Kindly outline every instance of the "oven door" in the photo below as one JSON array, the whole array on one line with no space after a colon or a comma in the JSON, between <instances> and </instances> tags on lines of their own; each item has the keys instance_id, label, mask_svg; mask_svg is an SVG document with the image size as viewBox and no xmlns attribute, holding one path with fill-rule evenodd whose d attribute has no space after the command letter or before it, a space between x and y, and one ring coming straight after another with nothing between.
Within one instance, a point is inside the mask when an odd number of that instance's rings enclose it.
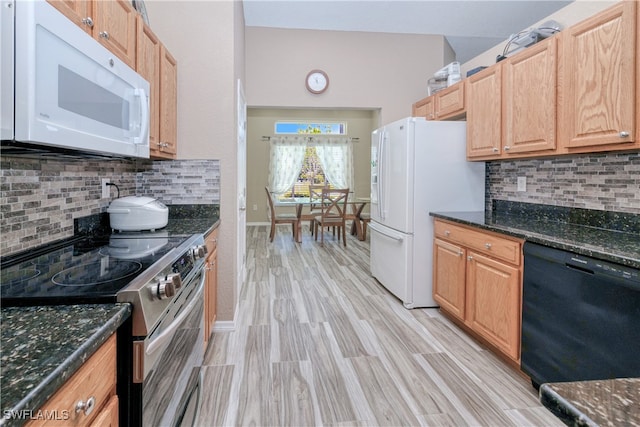
<instances>
[{"instance_id":1,"label":"oven door","mask_svg":"<svg viewBox=\"0 0 640 427\"><path fill-rule=\"evenodd\" d=\"M144 380L142 386L142 425L147 426L185 426L192 425L199 407L200 383L200 367L203 361L204 351L204 293L205 277L204 270L200 269L193 279L182 287L159 325L144 341ZM185 419L189 415L193 416L191 420Z\"/></svg>"}]
</instances>

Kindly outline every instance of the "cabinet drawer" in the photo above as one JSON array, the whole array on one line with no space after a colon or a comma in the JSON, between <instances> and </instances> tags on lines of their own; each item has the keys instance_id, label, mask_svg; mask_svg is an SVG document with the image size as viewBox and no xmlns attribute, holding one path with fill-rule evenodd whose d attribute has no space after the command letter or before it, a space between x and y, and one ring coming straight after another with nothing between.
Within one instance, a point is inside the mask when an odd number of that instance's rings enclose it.
<instances>
[{"instance_id":1,"label":"cabinet drawer","mask_svg":"<svg viewBox=\"0 0 640 427\"><path fill-rule=\"evenodd\" d=\"M205 242L207 249L207 254L211 254L212 253L216 250L217 246L218 236L218 230L216 227L210 234L206 236L205 241Z\"/></svg>"},{"instance_id":2,"label":"cabinet drawer","mask_svg":"<svg viewBox=\"0 0 640 427\"><path fill-rule=\"evenodd\" d=\"M102 409L116 392L116 336L114 333L78 370L39 410L45 413L58 415L59 420L37 419L26 424L29 426L38 426L42 425L57 426L82 426L89 425L100 413ZM93 411L86 415L83 411L75 412L76 404L81 401L86 403L90 398L94 399Z\"/></svg>"},{"instance_id":3,"label":"cabinet drawer","mask_svg":"<svg viewBox=\"0 0 640 427\"><path fill-rule=\"evenodd\" d=\"M490 233L442 221L436 220L434 230L435 236L454 242L458 243L482 253L508 262L519 266L521 262L521 241L512 240Z\"/></svg>"}]
</instances>

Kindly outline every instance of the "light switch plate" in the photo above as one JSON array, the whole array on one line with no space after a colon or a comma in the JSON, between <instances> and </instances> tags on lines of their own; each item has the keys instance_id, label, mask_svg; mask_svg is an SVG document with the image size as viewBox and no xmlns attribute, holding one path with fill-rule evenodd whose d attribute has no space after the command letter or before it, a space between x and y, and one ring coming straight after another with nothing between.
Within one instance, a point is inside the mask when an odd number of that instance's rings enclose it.
<instances>
[{"instance_id":1,"label":"light switch plate","mask_svg":"<svg viewBox=\"0 0 640 427\"><path fill-rule=\"evenodd\" d=\"M517 191L520 192L526 192L526 177L524 176L520 177L517 177Z\"/></svg>"},{"instance_id":2,"label":"light switch plate","mask_svg":"<svg viewBox=\"0 0 640 427\"><path fill-rule=\"evenodd\" d=\"M101 181L101 187L102 191L101 198L109 198L110 196L110 187L106 184L110 183L110 180L106 178L102 178Z\"/></svg>"}]
</instances>

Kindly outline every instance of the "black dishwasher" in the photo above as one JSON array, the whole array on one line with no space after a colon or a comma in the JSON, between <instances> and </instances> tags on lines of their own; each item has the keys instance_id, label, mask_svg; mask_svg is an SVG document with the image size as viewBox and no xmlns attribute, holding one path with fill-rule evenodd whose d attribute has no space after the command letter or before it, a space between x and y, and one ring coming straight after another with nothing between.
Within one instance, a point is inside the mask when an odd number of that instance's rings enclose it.
<instances>
[{"instance_id":1,"label":"black dishwasher","mask_svg":"<svg viewBox=\"0 0 640 427\"><path fill-rule=\"evenodd\" d=\"M524 246L524 273L522 318L521 369L530 376L533 384L537 389L541 383L629 377L640 377L640 270L560 250L526 242Z\"/></svg>"}]
</instances>

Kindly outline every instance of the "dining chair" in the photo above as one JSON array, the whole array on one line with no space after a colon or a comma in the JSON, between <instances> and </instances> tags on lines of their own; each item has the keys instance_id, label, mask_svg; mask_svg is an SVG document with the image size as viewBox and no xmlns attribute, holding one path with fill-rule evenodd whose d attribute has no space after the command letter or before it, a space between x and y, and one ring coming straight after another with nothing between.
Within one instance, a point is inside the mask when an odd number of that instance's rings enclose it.
<instances>
[{"instance_id":1,"label":"dining chair","mask_svg":"<svg viewBox=\"0 0 640 427\"><path fill-rule=\"evenodd\" d=\"M322 184L318 185L309 185L309 199L310 197L309 213L303 216L302 220L309 220L309 226L312 236L314 233L314 217L317 215L322 213L320 203L322 196L322 189L327 188L329 186Z\"/></svg>"},{"instance_id":2,"label":"dining chair","mask_svg":"<svg viewBox=\"0 0 640 427\"><path fill-rule=\"evenodd\" d=\"M338 240L342 232L344 246L346 247L346 216L348 205L349 188L337 189L323 188L321 194L320 214L314 216L314 227L315 239L317 242L319 227L321 236L321 244L324 245L324 229L330 227L338 228Z\"/></svg>"},{"instance_id":3,"label":"dining chair","mask_svg":"<svg viewBox=\"0 0 640 427\"><path fill-rule=\"evenodd\" d=\"M292 214L286 213L276 214L273 199L268 187L264 187L266 192L269 205L271 221L270 242L273 242L275 236L276 228L277 224L291 224L292 228L294 241L298 241L298 232L299 218L297 214Z\"/></svg>"}]
</instances>

